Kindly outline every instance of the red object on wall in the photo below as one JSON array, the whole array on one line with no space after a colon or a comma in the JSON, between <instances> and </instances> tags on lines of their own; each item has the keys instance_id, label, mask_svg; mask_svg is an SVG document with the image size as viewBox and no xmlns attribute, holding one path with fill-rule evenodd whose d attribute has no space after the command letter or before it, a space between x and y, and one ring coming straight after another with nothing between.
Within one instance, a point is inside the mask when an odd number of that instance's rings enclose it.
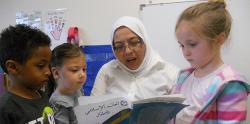
<instances>
[{"instance_id":1,"label":"red object on wall","mask_svg":"<svg viewBox=\"0 0 250 124\"><path fill-rule=\"evenodd\" d=\"M67 42L70 43L75 44L79 46L79 36L78 31L79 33L78 27L71 27L68 29L68 33Z\"/></svg>"}]
</instances>

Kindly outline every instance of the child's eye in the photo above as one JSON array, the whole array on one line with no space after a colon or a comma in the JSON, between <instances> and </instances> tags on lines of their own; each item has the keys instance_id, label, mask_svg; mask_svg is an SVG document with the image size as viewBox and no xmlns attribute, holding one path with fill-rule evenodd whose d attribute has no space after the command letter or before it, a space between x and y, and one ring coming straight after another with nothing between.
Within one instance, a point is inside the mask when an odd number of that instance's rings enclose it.
<instances>
[{"instance_id":1,"label":"child's eye","mask_svg":"<svg viewBox=\"0 0 250 124\"><path fill-rule=\"evenodd\" d=\"M71 69L72 72L77 72L79 70L77 69Z\"/></svg>"},{"instance_id":2,"label":"child's eye","mask_svg":"<svg viewBox=\"0 0 250 124\"><path fill-rule=\"evenodd\" d=\"M184 46L185 45L179 44L179 47L183 48Z\"/></svg>"},{"instance_id":3,"label":"child's eye","mask_svg":"<svg viewBox=\"0 0 250 124\"><path fill-rule=\"evenodd\" d=\"M42 68L46 65L44 64L38 64L37 66L38 68Z\"/></svg>"},{"instance_id":4,"label":"child's eye","mask_svg":"<svg viewBox=\"0 0 250 124\"><path fill-rule=\"evenodd\" d=\"M198 44L194 43L188 44L192 47L194 47Z\"/></svg>"}]
</instances>

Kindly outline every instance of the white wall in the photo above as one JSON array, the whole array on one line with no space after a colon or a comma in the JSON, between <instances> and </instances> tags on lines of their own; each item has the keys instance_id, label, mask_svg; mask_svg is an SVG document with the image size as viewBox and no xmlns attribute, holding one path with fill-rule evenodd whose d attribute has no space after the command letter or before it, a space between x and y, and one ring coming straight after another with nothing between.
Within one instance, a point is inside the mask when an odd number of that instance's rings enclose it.
<instances>
[{"instance_id":1,"label":"white wall","mask_svg":"<svg viewBox=\"0 0 250 124\"><path fill-rule=\"evenodd\" d=\"M1 17L0 30L1 30L11 24L15 24L15 16L16 12L21 10L25 12L31 12L34 10L42 11L43 13L49 10L53 10L59 8L67 8L66 12L67 18L67 26L77 26L81 29L79 33L82 44L109 44L109 38L112 25L117 18L125 15L138 17L139 3L140 0L0 0L0 13Z\"/></svg>"}]
</instances>

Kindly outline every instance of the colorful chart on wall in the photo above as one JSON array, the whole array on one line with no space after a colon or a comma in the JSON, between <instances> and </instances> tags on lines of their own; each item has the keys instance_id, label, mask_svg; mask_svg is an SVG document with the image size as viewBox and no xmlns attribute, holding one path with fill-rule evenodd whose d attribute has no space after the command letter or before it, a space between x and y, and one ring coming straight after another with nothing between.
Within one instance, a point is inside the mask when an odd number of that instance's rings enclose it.
<instances>
[{"instance_id":1,"label":"colorful chart on wall","mask_svg":"<svg viewBox=\"0 0 250 124\"><path fill-rule=\"evenodd\" d=\"M52 41L52 48L53 48L58 45L67 41L67 37L66 22L66 9L58 9L54 10L51 10L46 13L45 18L45 31L50 37Z\"/></svg>"}]
</instances>

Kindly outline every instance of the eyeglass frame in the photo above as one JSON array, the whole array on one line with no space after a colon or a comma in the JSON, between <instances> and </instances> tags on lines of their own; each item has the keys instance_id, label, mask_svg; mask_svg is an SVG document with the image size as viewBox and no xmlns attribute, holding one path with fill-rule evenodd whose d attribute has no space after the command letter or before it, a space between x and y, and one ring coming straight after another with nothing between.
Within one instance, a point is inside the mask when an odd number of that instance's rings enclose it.
<instances>
[{"instance_id":1,"label":"eyeglass frame","mask_svg":"<svg viewBox=\"0 0 250 124\"><path fill-rule=\"evenodd\" d=\"M143 38L137 37L134 38L138 38L137 42L133 42L135 43L131 42L131 39L126 42L122 43L118 43L121 44L122 44L120 48L118 48L116 47L114 41L113 44L113 48L115 52L126 52L124 51L128 48L127 47L131 49L134 49L138 47L143 44L144 44L144 41L141 39ZM118 50L119 49L121 50Z\"/></svg>"}]
</instances>

